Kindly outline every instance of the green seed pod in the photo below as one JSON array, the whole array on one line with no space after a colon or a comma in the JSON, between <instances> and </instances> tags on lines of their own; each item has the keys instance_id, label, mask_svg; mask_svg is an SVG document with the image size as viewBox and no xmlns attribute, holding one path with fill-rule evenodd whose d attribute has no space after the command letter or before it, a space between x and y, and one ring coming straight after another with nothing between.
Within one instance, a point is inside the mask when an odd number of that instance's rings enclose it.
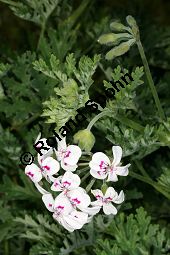
<instances>
[{"instance_id":1,"label":"green seed pod","mask_svg":"<svg viewBox=\"0 0 170 255\"><path fill-rule=\"evenodd\" d=\"M82 130L81 130L77 132L74 136L74 143L78 143L78 145L81 149L86 151L89 152L91 151L92 147L93 147L95 142L95 138L91 131L90 131L86 129Z\"/></svg>"},{"instance_id":2,"label":"green seed pod","mask_svg":"<svg viewBox=\"0 0 170 255\"><path fill-rule=\"evenodd\" d=\"M133 33L135 37L137 36L139 32L137 24L134 18L130 15L126 17L127 23L131 26L132 30Z\"/></svg>"},{"instance_id":3,"label":"green seed pod","mask_svg":"<svg viewBox=\"0 0 170 255\"><path fill-rule=\"evenodd\" d=\"M108 187L106 183L104 183L101 188L101 190L103 194L104 196L106 192L108 188Z\"/></svg>"},{"instance_id":4,"label":"green seed pod","mask_svg":"<svg viewBox=\"0 0 170 255\"><path fill-rule=\"evenodd\" d=\"M135 39L131 39L131 40L121 43L120 45L115 47L109 51L106 55L106 59L109 60L115 59L114 58L122 55L127 52L130 48L131 45L135 43L136 40Z\"/></svg>"},{"instance_id":5,"label":"green seed pod","mask_svg":"<svg viewBox=\"0 0 170 255\"><path fill-rule=\"evenodd\" d=\"M99 43L102 44L106 44L111 43L116 44L114 43L119 42L120 39L133 38L131 37L133 36L128 33L121 33L117 34L113 33L109 33L107 34L101 35L98 40Z\"/></svg>"},{"instance_id":6,"label":"green seed pod","mask_svg":"<svg viewBox=\"0 0 170 255\"><path fill-rule=\"evenodd\" d=\"M129 29L129 28L123 25L123 24L116 21L114 23L113 21L110 25L110 29L114 31L125 31Z\"/></svg>"}]
</instances>

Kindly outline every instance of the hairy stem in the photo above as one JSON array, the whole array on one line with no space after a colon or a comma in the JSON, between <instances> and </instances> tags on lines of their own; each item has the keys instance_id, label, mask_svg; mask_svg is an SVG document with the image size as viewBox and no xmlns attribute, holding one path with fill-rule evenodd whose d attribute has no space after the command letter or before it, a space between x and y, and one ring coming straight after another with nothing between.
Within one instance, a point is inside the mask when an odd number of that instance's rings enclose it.
<instances>
[{"instance_id":1,"label":"hairy stem","mask_svg":"<svg viewBox=\"0 0 170 255\"><path fill-rule=\"evenodd\" d=\"M148 82L149 85L155 102L156 106L157 107L160 118L163 120L165 119L165 115L160 102L156 89L154 85L154 84L149 67L145 54L143 47L139 38L137 41L137 44L142 61L144 66L145 72Z\"/></svg>"},{"instance_id":2,"label":"hairy stem","mask_svg":"<svg viewBox=\"0 0 170 255\"><path fill-rule=\"evenodd\" d=\"M91 120L86 129L90 131L92 127L98 120L104 116L109 115L109 111L103 111L97 115Z\"/></svg>"}]
</instances>

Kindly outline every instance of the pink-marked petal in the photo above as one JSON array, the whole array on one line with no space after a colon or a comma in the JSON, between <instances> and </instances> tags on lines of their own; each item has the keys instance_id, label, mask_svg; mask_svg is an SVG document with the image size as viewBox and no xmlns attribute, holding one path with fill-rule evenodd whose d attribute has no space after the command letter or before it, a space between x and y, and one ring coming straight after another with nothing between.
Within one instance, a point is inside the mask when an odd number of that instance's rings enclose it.
<instances>
[{"instance_id":1,"label":"pink-marked petal","mask_svg":"<svg viewBox=\"0 0 170 255\"><path fill-rule=\"evenodd\" d=\"M116 167L116 174L122 176L127 176L129 172L128 168L130 165L129 163L128 165L119 167Z\"/></svg>"},{"instance_id":2,"label":"pink-marked petal","mask_svg":"<svg viewBox=\"0 0 170 255\"><path fill-rule=\"evenodd\" d=\"M80 148L78 146L74 145L69 145L67 148L67 149L64 155L64 163L68 164L69 165L76 165L78 161L81 156L82 153Z\"/></svg>"},{"instance_id":3,"label":"pink-marked petal","mask_svg":"<svg viewBox=\"0 0 170 255\"><path fill-rule=\"evenodd\" d=\"M123 190L122 190L117 197L113 198L113 201L111 201L117 204L121 204L124 200L124 194Z\"/></svg>"},{"instance_id":4,"label":"pink-marked petal","mask_svg":"<svg viewBox=\"0 0 170 255\"><path fill-rule=\"evenodd\" d=\"M120 163L122 156L122 148L119 146L113 146L112 149L114 160L113 158L113 163L111 163L115 166L116 166Z\"/></svg>"},{"instance_id":5,"label":"pink-marked petal","mask_svg":"<svg viewBox=\"0 0 170 255\"><path fill-rule=\"evenodd\" d=\"M86 194L84 190L81 189L83 188L78 188L73 190L72 190L67 193L67 195L71 203L78 208L82 206L84 207L88 207L89 206L91 202L90 198L88 194Z\"/></svg>"},{"instance_id":6,"label":"pink-marked petal","mask_svg":"<svg viewBox=\"0 0 170 255\"><path fill-rule=\"evenodd\" d=\"M91 169L95 169L97 171L102 171L106 170L106 169L111 163L109 159L105 154L101 152L99 152L95 153L92 157L92 159L89 164L89 165Z\"/></svg>"},{"instance_id":7,"label":"pink-marked petal","mask_svg":"<svg viewBox=\"0 0 170 255\"><path fill-rule=\"evenodd\" d=\"M56 212L61 211L61 215L67 215L72 212L74 208L73 207L70 202L68 198L61 193L62 194L59 194L56 198L54 202L54 209Z\"/></svg>"},{"instance_id":8,"label":"pink-marked petal","mask_svg":"<svg viewBox=\"0 0 170 255\"><path fill-rule=\"evenodd\" d=\"M42 179L42 175L41 170L36 164L32 163L31 165L27 165L25 168L25 173L32 181L36 183L40 181Z\"/></svg>"},{"instance_id":9,"label":"pink-marked petal","mask_svg":"<svg viewBox=\"0 0 170 255\"><path fill-rule=\"evenodd\" d=\"M106 191L105 195L104 196L105 199L113 200L111 199L116 198L118 197L118 195L114 188L113 187L109 187Z\"/></svg>"},{"instance_id":10,"label":"pink-marked petal","mask_svg":"<svg viewBox=\"0 0 170 255\"><path fill-rule=\"evenodd\" d=\"M66 171L70 171L73 172L77 169L78 165L70 165L64 162L64 160L61 160L61 168Z\"/></svg>"},{"instance_id":11,"label":"pink-marked petal","mask_svg":"<svg viewBox=\"0 0 170 255\"><path fill-rule=\"evenodd\" d=\"M94 178L99 179L105 179L107 177L107 173L102 173L104 172L97 171L94 169L90 169L90 173Z\"/></svg>"},{"instance_id":12,"label":"pink-marked petal","mask_svg":"<svg viewBox=\"0 0 170 255\"><path fill-rule=\"evenodd\" d=\"M53 175L57 173L59 171L60 167L59 162L51 157L47 157L42 163L42 168L47 175Z\"/></svg>"},{"instance_id":13,"label":"pink-marked petal","mask_svg":"<svg viewBox=\"0 0 170 255\"><path fill-rule=\"evenodd\" d=\"M97 198L95 199L99 199L99 200L103 198L103 194L101 190L97 189L95 190L91 190L91 193Z\"/></svg>"},{"instance_id":14,"label":"pink-marked petal","mask_svg":"<svg viewBox=\"0 0 170 255\"><path fill-rule=\"evenodd\" d=\"M50 193L48 194L44 194L42 197L42 199L46 207L50 212L54 212L54 200L51 194Z\"/></svg>"},{"instance_id":15,"label":"pink-marked petal","mask_svg":"<svg viewBox=\"0 0 170 255\"><path fill-rule=\"evenodd\" d=\"M75 189L79 187L81 181L79 176L76 174L71 173L73 172L67 171L63 176L62 180L62 184L65 185L66 185L66 187L70 190Z\"/></svg>"},{"instance_id":16,"label":"pink-marked petal","mask_svg":"<svg viewBox=\"0 0 170 255\"><path fill-rule=\"evenodd\" d=\"M63 176L60 176L57 178L56 179L51 187L51 190L56 191L62 191L63 190L62 185L62 180Z\"/></svg>"},{"instance_id":17,"label":"pink-marked petal","mask_svg":"<svg viewBox=\"0 0 170 255\"><path fill-rule=\"evenodd\" d=\"M110 203L106 204L104 204L103 207L103 211L106 215L110 215L111 214L116 215L117 213L117 209Z\"/></svg>"}]
</instances>

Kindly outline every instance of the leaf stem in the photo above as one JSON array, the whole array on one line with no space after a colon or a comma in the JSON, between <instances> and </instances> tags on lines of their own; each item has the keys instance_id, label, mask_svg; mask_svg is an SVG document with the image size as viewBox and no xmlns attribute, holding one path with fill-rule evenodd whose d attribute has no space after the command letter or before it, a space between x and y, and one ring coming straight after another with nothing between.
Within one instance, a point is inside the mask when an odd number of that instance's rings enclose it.
<instances>
[{"instance_id":1,"label":"leaf stem","mask_svg":"<svg viewBox=\"0 0 170 255\"><path fill-rule=\"evenodd\" d=\"M149 85L155 102L156 106L158 110L159 115L162 120L166 119L165 116L164 112L159 99L156 89L154 85L154 84L149 67L144 50L142 45L140 39L138 39L137 42L138 49L144 66L145 72L148 82Z\"/></svg>"}]
</instances>

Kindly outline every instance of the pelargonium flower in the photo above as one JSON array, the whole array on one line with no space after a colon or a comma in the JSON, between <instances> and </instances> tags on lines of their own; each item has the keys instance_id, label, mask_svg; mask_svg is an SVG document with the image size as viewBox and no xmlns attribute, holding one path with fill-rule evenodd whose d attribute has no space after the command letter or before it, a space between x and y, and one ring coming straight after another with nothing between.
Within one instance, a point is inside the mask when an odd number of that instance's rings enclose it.
<instances>
[{"instance_id":1,"label":"pelargonium flower","mask_svg":"<svg viewBox=\"0 0 170 255\"><path fill-rule=\"evenodd\" d=\"M78 208L80 210L88 213L91 215L93 215L99 212L100 209L97 207L87 207L91 204L91 200L89 196L85 190L83 188L79 187L80 183L80 179L78 175L73 173L69 171L68 171L62 176L60 176L57 178L56 179L51 187L51 190L56 191L62 191L63 194L66 195L74 208Z\"/></svg>"},{"instance_id":2,"label":"pelargonium flower","mask_svg":"<svg viewBox=\"0 0 170 255\"><path fill-rule=\"evenodd\" d=\"M61 191L65 194L69 191L75 189L79 187L81 180L80 182L80 178L77 174L73 174L71 171L67 171L63 176L59 176L53 183L52 187L51 185L51 190L56 191Z\"/></svg>"},{"instance_id":3,"label":"pelargonium flower","mask_svg":"<svg viewBox=\"0 0 170 255\"><path fill-rule=\"evenodd\" d=\"M88 214L86 213L75 210L74 208L67 197L63 194L62 193L55 198L55 201L53 198L51 194L50 193L42 196L42 199L47 209L51 212L53 212L53 218L57 221L65 228L70 232L72 232L76 229L81 229L85 223L86 224L88 221Z\"/></svg>"},{"instance_id":4,"label":"pelargonium flower","mask_svg":"<svg viewBox=\"0 0 170 255\"><path fill-rule=\"evenodd\" d=\"M60 168L59 162L51 157L46 157L41 163L40 168L35 164L33 163L29 165L27 165L25 169L25 173L34 183L38 183L43 177L43 176L48 180L47 178L52 179L52 176L58 172Z\"/></svg>"},{"instance_id":5,"label":"pelargonium flower","mask_svg":"<svg viewBox=\"0 0 170 255\"><path fill-rule=\"evenodd\" d=\"M113 187L109 187L106 191L106 192L104 195L101 190L97 189L96 190L92 190L91 193L95 196L97 200L91 203L94 206L100 206L100 208L103 207L103 211L106 215L110 215L111 214L115 215L117 214L117 210L115 206L112 205L112 203L121 204L124 200L124 193L125 192L121 191L118 196L118 194L114 189Z\"/></svg>"},{"instance_id":6,"label":"pelargonium flower","mask_svg":"<svg viewBox=\"0 0 170 255\"><path fill-rule=\"evenodd\" d=\"M118 181L117 175L123 176L127 176L128 174L128 167L131 165L129 164L125 165L127 166L120 166L120 162L122 157L122 148L119 146L114 146L112 147L113 157L113 161L111 162L110 160L104 153L100 152L95 153L92 157L92 159L89 163L90 169L90 174L94 177L98 179L104 179L108 176L107 181L111 181L115 182Z\"/></svg>"},{"instance_id":7,"label":"pelargonium flower","mask_svg":"<svg viewBox=\"0 0 170 255\"><path fill-rule=\"evenodd\" d=\"M78 166L77 163L79 159L80 158L82 153L80 148L76 145L71 145L67 146L66 142L65 137L60 141L58 141L58 146L57 151L55 150L56 155L58 160L61 161L61 166L64 170L75 171Z\"/></svg>"}]
</instances>

